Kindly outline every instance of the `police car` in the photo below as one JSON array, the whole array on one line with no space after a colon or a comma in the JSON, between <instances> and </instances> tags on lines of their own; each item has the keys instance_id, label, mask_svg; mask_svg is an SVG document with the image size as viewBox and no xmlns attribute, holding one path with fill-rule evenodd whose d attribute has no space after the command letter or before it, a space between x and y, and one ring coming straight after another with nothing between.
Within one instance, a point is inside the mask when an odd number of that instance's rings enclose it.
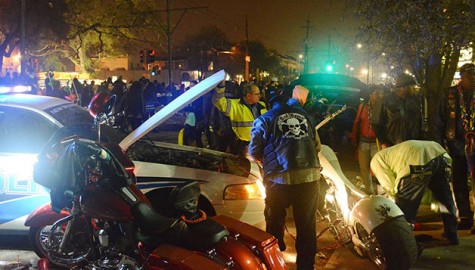
<instances>
[{"instance_id":1,"label":"police car","mask_svg":"<svg viewBox=\"0 0 475 270\"><path fill-rule=\"evenodd\" d=\"M201 184L202 195L199 202L199 207L211 215L220 214L229 216L262 228L264 223L263 216L264 203L263 198L263 190L258 165L246 159L225 153L206 149L172 144L143 138L144 134L139 134L139 139L129 147L126 152L136 165L134 170L138 186L157 207L164 207L166 195L174 186L187 180L198 180ZM87 110L66 100L29 94L21 94L1 93L0 98L0 234L13 233L27 233L27 229L23 224L26 216L39 206L49 202L49 191L32 180L33 164L37 161L37 155L44 144L56 130L64 126L92 125L94 120ZM101 131L113 142L119 143L126 135L106 126L101 126Z\"/></svg>"}]
</instances>

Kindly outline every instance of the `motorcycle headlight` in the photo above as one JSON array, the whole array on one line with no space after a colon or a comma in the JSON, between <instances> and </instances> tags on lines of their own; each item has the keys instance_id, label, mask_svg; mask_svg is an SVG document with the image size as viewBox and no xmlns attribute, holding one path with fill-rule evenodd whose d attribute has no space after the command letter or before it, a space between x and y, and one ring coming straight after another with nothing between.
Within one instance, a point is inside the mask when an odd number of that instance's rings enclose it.
<instances>
[{"instance_id":1,"label":"motorcycle headlight","mask_svg":"<svg viewBox=\"0 0 475 270\"><path fill-rule=\"evenodd\" d=\"M264 187L260 181L253 183L239 184L235 184L227 186L224 191L224 200L242 200L259 199L263 199L265 196L265 192Z\"/></svg>"}]
</instances>

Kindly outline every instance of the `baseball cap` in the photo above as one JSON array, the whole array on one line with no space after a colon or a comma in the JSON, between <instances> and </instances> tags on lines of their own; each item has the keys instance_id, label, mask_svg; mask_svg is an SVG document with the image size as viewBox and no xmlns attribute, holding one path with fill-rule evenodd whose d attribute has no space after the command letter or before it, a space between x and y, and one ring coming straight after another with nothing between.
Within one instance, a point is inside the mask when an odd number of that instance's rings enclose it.
<instances>
[{"instance_id":1,"label":"baseball cap","mask_svg":"<svg viewBox=\"0 0 475 270\"><path fill-rule=\"evenodd\" d=\"M409 86L417 84L416 83L413 77L407 74L403 73L399 75L396 80L395 87L404 87Z\"/></svg>"}]
</instances>

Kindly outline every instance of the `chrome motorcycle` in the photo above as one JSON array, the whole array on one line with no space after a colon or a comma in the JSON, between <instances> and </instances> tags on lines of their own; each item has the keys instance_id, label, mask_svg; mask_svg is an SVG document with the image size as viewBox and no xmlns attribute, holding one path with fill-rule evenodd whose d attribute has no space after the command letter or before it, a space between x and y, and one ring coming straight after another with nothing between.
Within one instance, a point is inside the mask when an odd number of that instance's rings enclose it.
<instances>
[{"instance_id":1,"label":"chrome motorcycle","mask_svg":"<svg viewBox=\"0 0 475 270\"><path fill-rule=\"evenodd\" d=\"M366 257L380 269L408 269L417 260L418 249L411 226L405 219L403 213L395 203L386 197L378 195L368 195L355 186L343 173L335 152L328 146L322 145L319 157L322 168L322 176L325 181L320 181L320 200L318 214L320 220L325 222L327 226L319 235L326 231L330 232L339 245L351 244L358 255Z\"/></svg>"}]
</instances>

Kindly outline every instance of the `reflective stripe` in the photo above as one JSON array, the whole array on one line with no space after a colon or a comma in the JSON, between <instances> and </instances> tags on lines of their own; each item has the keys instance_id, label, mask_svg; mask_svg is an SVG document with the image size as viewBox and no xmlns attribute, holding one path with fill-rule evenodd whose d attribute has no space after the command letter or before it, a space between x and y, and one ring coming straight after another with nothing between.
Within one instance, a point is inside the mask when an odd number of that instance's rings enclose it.
<instances>
[{"instance_id":1,"label":"reflective stripe","mask_svg":"<svg viewBox=\"0 0 475 270\"><path fill-rule=\"evenodd\" d=\"M226 110L225 114L228 115L230 114L231 106L232 106L231 101L231 99L226 99L227 104L226 105Z\"/></svg>"},{"instance_id":2,"label":"reflective stripe","mask_svg":"<svg viewBox=\"0 0 475 270\"><path fill-rule=\"evenodd\" d=\"M220 93L222 92L215 92L214 97L219 98L225 97L225 93L224 92Z\"/></svg>"},{"instance_id":3,"label":"reflective stripe","mask_svg":"<svg viewBox=\"0 0 475 270\"><path fill-rule=\"evenodd\" d=\"M253 123L253 121L248 121L250 122L234 122L230 123L232 124L232 127L252 127Z\"/></svg>"}]
</instances>

